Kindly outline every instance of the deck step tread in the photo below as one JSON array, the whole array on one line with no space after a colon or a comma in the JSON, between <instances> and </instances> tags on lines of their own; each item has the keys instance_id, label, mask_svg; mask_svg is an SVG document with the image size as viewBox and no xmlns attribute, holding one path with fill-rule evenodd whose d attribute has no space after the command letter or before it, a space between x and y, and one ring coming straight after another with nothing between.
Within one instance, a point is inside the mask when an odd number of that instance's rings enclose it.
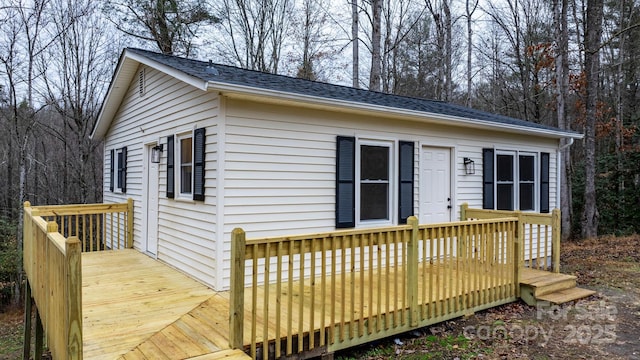
<instances>
[{"instance_id":1,"label":"deck step tread","mask_svg":"<svg viewBox=\"0 0 640 360\"><path fill-rule=\"evenodd\" d=\"M535 287L542 287L559 282L566 281L576 280L576 276L564 274L548 273L548 274L522 280L521 279L521 283Z\"/></svg>"},{"instance_id":2,"label":"deck step tread","mask_svg":"<svg viewBox=\"0 0 640 360\"><path fill-rule=\"evenodd\" d=\"M590 296L597 292L592 290L576 287L569 289L561 290L551 293L539 296L537 296L537 301L547 301L554 304L561 304Z\"/></svg>"}]
</instances>

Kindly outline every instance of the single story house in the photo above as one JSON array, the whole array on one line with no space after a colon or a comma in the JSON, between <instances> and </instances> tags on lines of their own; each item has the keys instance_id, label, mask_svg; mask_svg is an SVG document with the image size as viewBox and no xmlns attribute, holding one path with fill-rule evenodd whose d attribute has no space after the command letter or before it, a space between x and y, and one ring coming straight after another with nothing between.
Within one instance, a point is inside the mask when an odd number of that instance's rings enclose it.
<instances>
[{"instance_id":1,"label":"single story house","mask_svg":"<svg viewBox=\"0 0 640 360\"><path fill-rule=\"evenodd\" d=\"M581 139L581 134L438 101L412 98L271 74L129 48L123 51L91 137L104 141L104 203L134 200L134 247L219 291L230 288L231 231L240 226L252 237L334 231L339 228L359 228L403 224L411 214L417 216L421 224L456 220L462 202L476 208L546 212L559 205L561 139Z\"/></svg>"}]
</instances>

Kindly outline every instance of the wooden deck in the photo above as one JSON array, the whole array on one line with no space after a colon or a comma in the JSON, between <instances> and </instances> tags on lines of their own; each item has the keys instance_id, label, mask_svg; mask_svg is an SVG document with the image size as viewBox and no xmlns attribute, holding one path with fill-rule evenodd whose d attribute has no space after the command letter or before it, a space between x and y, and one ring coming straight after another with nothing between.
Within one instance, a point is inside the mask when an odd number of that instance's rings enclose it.
<instances>
[{"instance_id":1,"label":"wooden deck","mask_svg":"<svg viewBox=\"0 0 640 360\"><path fill-rule=\"evenodd\" d=\"M85 359L115 359L135 348L142 348L150 358L184 358L183 354L177 351L184 345L172 346L164 342L158 343L168 357L162 357L153 352L153 347L145 344L153 343L158 338L157 334L168 328L186 314L211 298L219 297L214 291L177 271L133 249L86 253L82 253L83 288L83 351ZM197 355L202 355L228 349L228 340L222 338ZM225 319L228 315L226 309L220 315Z\"/></svg>"},{"instance_id":2,"label":"wooden deck","mask_svg":"<svg viewBox=\"0 0 640 360\"><path fill-rule=\"evenodd\" d=\"M213 291L166 265L132 249L82 254L83 281L84 359L186 359L249 358L242 351L229 349L229 293ZM336 317L346 319L341 325L329 330L329 325L324 325L325 335L331 331L342 332L346 338L362 329L370 318L383 319L386 324L400 323L406 312L406 304L366 304L364 308L372 307L366 314L359 314L348 308L340 307L341 299L333 299L339 309ZM281 318L290 318L292 324L304 323L303 328L309 329L313 321L317 337L323 324L332 324L336 321L329 318L321 320L319 312L314 318L299 319L297 309L301 306L308 308L311 304L297 301L302 298L298 284L294 283L292 289L293 311L283 310ZM445 285L438 293L439 300L433 303L433 307L460 307L463 286L457 286L475 276L462 270L456 273L452 289ZM260 318L257 324L259 328L269 326L271 334L279 333L285 337L287 322L273 318L265 319ZM356 288L356 293L348 295L368 302L367 289ZM397 272L375 275L394 278L403 274L401 266ZM493 281L488 279L482 288L489 288L501 283L498 278ZM246 329L251 326L249 313L252 309L245 309ZM440 266L428 267L420 271L442 272ZM276 299L275 287L270 287L268 299ZM245 347L251 342L250 333L245 331L244 338ZM285 287L281 290L281 296L288 296L289 289ZM264 288L259 288L258 297L265 297ZM404 291L400 289L380 289L384 292ZM421 293L423 286L427 289L431 286L425 282L420 288ZM311 291L308 283L302 292ZM258 334L258 340L261 347L263 340ZM380 308L383 313L382 317L377 316ZM308 331L302 339L308 341ZM273 346L275 339L267 339ZM276 323L280 328L279 332L275 330ZM359 275L354 279L360 283Z\"/></svg>"},{"instance_id":3,"label":"wooden deck","mask_svg":"<svg viewBox=\"0 0 640 360\"><path fill-rule=\"evenodd\" d=\"M246 240L243 229L233 229L232 240L231 292L215 292L184 274L131 248L132 201L125 204L103 204L86 206L32 207L25 202L24 261L31 296L42 318L36 325L44 329L49 349L55 359L197 359L248 358L244 351L257 359L318 355L358 345L517 300L524 293L532 304L539 299L552 302L563 301L569 298L571 281L559 280L550 283L537 279L528 284L532 273L522 271L524 238L532 233L523 228L528 220L522 215L491 219L420 225L415 217L409 218L407 225L369 229L355 229L322 233ZM546 260L535 264L545 268L550 254L538 248L537 254ZM36 326L36 344L42 343L42 333ZM30 330L25 325L25 339L30 339Z\"/></svg>"}]
</instances>

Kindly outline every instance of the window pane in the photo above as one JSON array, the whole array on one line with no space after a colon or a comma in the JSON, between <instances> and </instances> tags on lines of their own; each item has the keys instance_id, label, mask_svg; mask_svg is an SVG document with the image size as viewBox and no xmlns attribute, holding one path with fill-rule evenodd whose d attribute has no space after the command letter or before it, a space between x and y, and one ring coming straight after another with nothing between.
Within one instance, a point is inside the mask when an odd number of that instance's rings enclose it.
<instances>
[{"instance_id":1,"label":"window pane","mask_svg":"<svg viewBox=\"0 0 640 360\"><path fill-rule=\"evenodd\" d=\"M191 193L192 179L192 170L191 166L185 166L181 167L181 180L180 185L181 189L181 193Z\"/></svg>"},{"instance_id":2,"label":"window pane","mask_svg":"<svg viewBox=\"0 0 640 360\"><path fill-rule=\"evenodd\" d=\"M373 220L388 219L388 200L389 196L388 189L388 184L384 183L365 183L360 186L361 191L360 193L361 197L360 202L360 220Z\"/></svg>"},{"instance_id":3,"label":"window pane","mask_svg":"<svg viewBox=\"0 0 640 360\"><path fill-rule=\"evenodd\" d=\"M497 174L497 181L513 181L513 155L506 155L500 154L496 156Z\"/></svg>"},{"instance_id":4,"label":"window pane","mask_svg":"<svg viewBox=\"0 0 640 360\"><path fill-rule=\"evenodd\" d=\"M513 184L497 184L497 210L513 210Z\"/></svg>"},{"instance_id":5,"label":"window pane","mask_svg":"<svg viewBox=\"0 0 640 360\"><path fill-rule=\"evenodd\" d=\"M184 138L180 140L180 192L183 194L188 194L192 193L192 171L193 167L192 160L192 138L190 137L188 138Z\"/></svg>"},{"instance_id":6,"label":"window pane","mask_svg":"<svg viewBox=\"0 0 640 360\"><path fill-rule=\"evenodd\" d=\"M520 183L520 210L534 210L534 183Z\"/></svg>"},{"instance_id":7,"label":"window pane","mask_svg":"<svg viewBox=\"0 0 640 360\"><path fill-rule=\"evenodd\" d=\"M521 155L519 158L519 171L520 181L534 181L534 157L530 156Z\"/></svg>"},{"instance_id":8,"label":"window pane","mask_svg":"<svg viewBox=\"0 0 640 360\"><path fill-rule=\"evenodd\" d=\"M181 164L190 163L192 162L192 138L185 138L180 140L180 154Z\"/></svg>"},{"instance_id":9,"label":"window pane","mask_svg":"<svg viewBox=\"0 0 640 360\"><path fill-rule=\"evenodd\" d=\"M383 146L377 146L361 145L361 180L389 180L389 147Z\"/></svg>"}]
</instances>

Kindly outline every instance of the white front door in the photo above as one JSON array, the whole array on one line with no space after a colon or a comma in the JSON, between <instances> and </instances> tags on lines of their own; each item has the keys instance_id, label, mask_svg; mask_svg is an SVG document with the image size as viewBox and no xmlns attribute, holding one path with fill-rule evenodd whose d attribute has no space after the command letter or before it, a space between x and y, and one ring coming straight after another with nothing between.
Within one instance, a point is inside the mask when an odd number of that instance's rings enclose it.
<instances>
[{"instance_id":1,"label":"white front door","mask_svg":"<svg viewBox=\"0 0 640 360\"><path fill-rule=\"evenodd\" d=\"M451 152L450 148L422 147L420 170L420 223L423 224L445 222L451 221L451 173L450 169L451 165Z\"/></svg>"},{"instance_id":2,"label":"white front door","mask_svg":"<svg viewBox=\"0 0 640 360\"><path fill-rule=\"evenodd\" d=\"M151 146L147 146L147 186L146 203L144 208L146 216L146 251L153 255L157 255L158 239L158 202L159 186L158 182L159 172L159 164L151 162Z\"/></svg>"}]
</instances>

